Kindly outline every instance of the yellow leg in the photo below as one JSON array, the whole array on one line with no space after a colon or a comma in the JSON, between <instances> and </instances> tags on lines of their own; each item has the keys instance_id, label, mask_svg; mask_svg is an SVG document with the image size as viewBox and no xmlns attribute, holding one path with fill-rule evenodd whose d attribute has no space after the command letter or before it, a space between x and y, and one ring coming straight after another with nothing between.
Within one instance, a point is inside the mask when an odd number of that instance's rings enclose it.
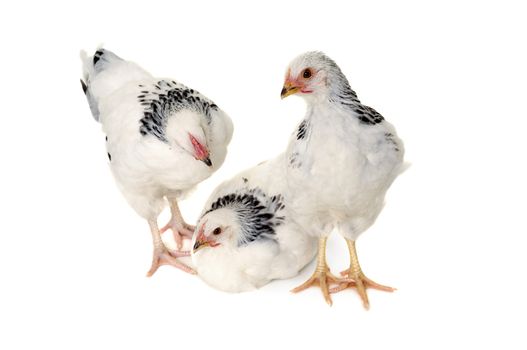
<instances>
[{"instance_id":1,"label":"yellow leg","mask_svg":"<svg viewBox=\"0 0 527 350\"><path fill-rule=\"evenodd\" d=\"M154 250L153 254L153 258L151 267L147 274L148 277L152 276L157 270L161 265L171 265L184 271L188 273L195 274L197 273L190 267L182 263L176 259L176 257L183 256L187 256L190 254L183 252L169 252L161 238L161 234L158 228L156 220L149 220L148 222L150 227L153 239Z\"/></svg>"},{"instance_id":2,"label":"yellow leg","mask_svg":"<svg viewBox=\"0 0 527 350\"><path fill-rule=\"evenodd\" d=\"M338 286L330 290L331 293L335 293L350 287L356 287L357 290L365 308L369 310L369 300L366 291L367 287L388 292L394 292L395 288L390 287L379 284L371 280L367 277L363 273L359 263L354 241L346 239L350 256L350 268L342 272L341 275L348 277L340 280L342 283Z\"/></svg>"},{"instance_id":3,"label":"yellow leg","mask_svg":"<svg viewBox=\"0 0 527 350\"><path fill-rule=\"evenodd\" d=\"M332 303L331 297L329 292L328 283L337 283L340 279L332 274L329 269L327 265L325 252L326 250L326 244L327 238L320 238L319 241L317 261L317 265L316 269L313 274L306 282L290 291L296 293L306 289L311 286L318 283L322 291L325 300L331 307Z\"/></svg>"}]
</instances>

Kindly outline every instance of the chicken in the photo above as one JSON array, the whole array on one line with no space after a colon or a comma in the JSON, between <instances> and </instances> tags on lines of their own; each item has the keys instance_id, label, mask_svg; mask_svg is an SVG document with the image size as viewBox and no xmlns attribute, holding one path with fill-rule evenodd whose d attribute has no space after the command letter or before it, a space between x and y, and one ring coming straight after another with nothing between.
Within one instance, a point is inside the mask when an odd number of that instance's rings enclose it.
<instances>
[{"instance_id":1,"label":"chicken","mask_svg":"<svg viewBox=\"0 0 527 350\"><path fill-rule=\"evenodd\" d=\"M151 276L161 265L168 264L194 274L192 269L175 258L182 256L189 256L189 252L169 251L161 239L161 233L168 229L172 230L179 249L183 238L192 236L194 228L183 221L177 201L196 185L207 178L223 164L233 130L232 121L218 106L198 92L170 79L155 78L136 64L122 59L107 49L98 49L91 58L82 51L83 75L81 82L94 118L101 123L103 131L106 135L106 146L111 169L119 188L130 205L140 216L147 220L152 234L154 248L152 264L146 276ZM170 205L172 217L168 224L160 230L157 223L157 218L166 204L167 199Z\"/></svg>"},{"instance_id":2,"label":"chicken","mask_svg":"<svg viewBox=\"0 0 527 350\"><path fill-rule=\"evenodd\" d=\"M297 275L300 270L313 259L316 252L316 238L304 234L299 226L291 218L282 194L284 189L285 158L283 154L273 160L265 162L238 175L220 185L213 193L207 203L197 226L193 242L192 259L199 276L208 284L223 291L236 292L248 291L262 286L274 279L285 279Z\"/></svg>"},{"instance_id":3,"label":"chicken","mask_svg":"<svg viewBox=\"0 0 527 350\"><path fill-rule=\"evenodd\" d=\"M376 283L366 277L360 267L355 248L355 240L372 225L382 209L386 192L394 180L402 170L404 152L403 143L397 136L395 129L373 108L363 105L334 61L321 52L307 52L293 59L286 72L285 81L281 94L282 98L295 94L301 96L307 103L306 115L291 138L286 153L287 157L285 203L296 220L306 233L319 238L318 264L316 270L311 278L292 292L298 292L316 283L321 287L325 300L331 305L330 291L334 292L350 287L356 287L366 309L369 305L366 287L389 291L394 289ZM350 268L343 273L348 278L342 278L332 275L325 260L326 239L335 227L346 240L350 256ZM337 283L338 287L329 290L330 283Z\"/></svg>"}]
</instances>

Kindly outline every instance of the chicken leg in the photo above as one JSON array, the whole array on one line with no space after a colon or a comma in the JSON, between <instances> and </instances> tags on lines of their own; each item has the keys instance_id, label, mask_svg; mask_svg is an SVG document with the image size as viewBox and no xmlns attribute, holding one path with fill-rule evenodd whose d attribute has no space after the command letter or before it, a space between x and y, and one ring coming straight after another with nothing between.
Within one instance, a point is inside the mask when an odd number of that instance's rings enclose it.
<instances>
[{"instance_id":1,"label":"chicken leg","mask_svg":"<svg viewBox=\"0 0 527 350\"><path fill-rule=\"evenodd\" d=\"M351 287L356 287L359 294L363 302L363 306L367 309L369 309L369 300L366 291L366 287L388 292L392 292L397 289L382 285L375 282L366 277L362 271L358 259L355 246L355 241L346 239L350 256L350 268L340 273L343 276L347 276L347 278L341 279L340 285L331 289L330 292L335 293Z\"/></svg>"},{"instance_id":2,"label":"chicken leg","mask_svg":"<svg viewBox=\"0 0 527 350\"><path fill-rule=\"evenodd\" d=\"M188 273L195 274L197 273L190 267L178 261L175 257L189 256L189 252L171 251L168 250L165 245L161 238L161 234L158 227L156 220L150 220L148 221L152 235L154 248L152 264L150 269L147 274L148 277L152 276L157 270L161 265L171 265L184 271Z\"/></svg>"},{"instance_id":3,"label":"chicken leg","mask_svg":"<svg viewBox=\"0 0 527 350\"><path fill-rule=\"evenodd\" d=\"M306 282L290 291L296 293L306 289L311 286L318 283L322 291L323 296L327 303L331 306L332 302L328 286L329 283L337 283L340 279L332 274L330 271L326 261L326 245L327 237L319 239L317 262L317 267L313 274Z\"/></svg>"},{"instance_id":4,"label":"chicken leg","mask_svg":"<svg viewBox=\"0 0 527 350\"><path fill-rule=\"evenodd\" d=\"M181 214L180 210L178 206L177 200L173 199L169 199L170 208L171 212L171 218L165 226L160 229L160 233L163 233L169 229L171 229L173 233L176 244L178 249L182 249L183 238L192 238L195 228L195 227L190 225L185 222Z\"/></svg>"}]
</instances>

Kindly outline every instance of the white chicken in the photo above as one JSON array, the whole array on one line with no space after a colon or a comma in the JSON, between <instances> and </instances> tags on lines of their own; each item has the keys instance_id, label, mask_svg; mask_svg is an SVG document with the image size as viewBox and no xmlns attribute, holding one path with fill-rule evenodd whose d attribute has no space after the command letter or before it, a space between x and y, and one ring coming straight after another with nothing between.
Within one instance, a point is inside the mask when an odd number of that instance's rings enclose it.
<instances>
[{"instance_id":1,"label":"white chicken","mask_svg":"<svg viewBox=\"0 0 527 350\"><path fill-rule=\"evenodd\" d=\"M312 260L316 251L316 239L303 233L300 227L291 219L289 210L284 204L283 192L285 188L285 159L282 155L272 160L265 162L238 175L220 185L211 195L199 220L193 240L192 260L200 277L208 284L223 291L236 292L248 291L262 286L274 279L286 279L294 276L307 264Z\"/></svg>"},{"instance_id":2,"label":"white chicken","mask_svg":"<svg viewBox=\"0 0 527 350\"><path fill-rule=\"evenodd\" d=\"M370 307L365 288L370 287L390 292L394 289L376 283L366 277L360 267L355 248L355 240L372 225L382 209L386 192L394 180L402 170L404 150L402 141L398 138L394 127L372 108L361 104L344 75L334 61L321 52L307 52L293 59L286 72L285 81L281 94L282 98L295 94L303 97L307 104L306 115L291 138L287 151L287 178L286 204L295 220L302 226L305 232L319 239L318 265L313 275L307 282L292 291L298 292L318 282L328 305L332 303L328 287L329 283L340 283L333 291L338 291L351 286L356 287L365 307ZM348 278L342 279L332 275L326 263L325 254L326 238L335 227L346 240L350 255L350 267L345 273Z\"/></svg>"},{"instance_id":3,"label":"white chicken","mask_svg":"<svg viewBox=\"0 0 527 350\"><path fill-rule=\"evenodd\" d=\"M94 118L101 123L106 137L106 146L111 169L117 184L128 202L137 213L148 221L153 239L154 249L152 265L147 274L151 276L162 264L169 264L194 274L192 269L175 258L189 254L189 252L169 251L161 239L161 233L171 228L180 250L183 237L191 237L194 228L184 222L177 201L196 185L208 177L222 165L226 156L227 146L231 139L233 128L231 120L218 106L198 92L173 80L155 78L136 64L122 59L107 49L98 49L91 58L82 51L83 73L82 86L87 98ZM172 217L168 224L160 230L157 223L157 218L165 206L166 198L170 205Z\"/></svg>"}]
</instances>

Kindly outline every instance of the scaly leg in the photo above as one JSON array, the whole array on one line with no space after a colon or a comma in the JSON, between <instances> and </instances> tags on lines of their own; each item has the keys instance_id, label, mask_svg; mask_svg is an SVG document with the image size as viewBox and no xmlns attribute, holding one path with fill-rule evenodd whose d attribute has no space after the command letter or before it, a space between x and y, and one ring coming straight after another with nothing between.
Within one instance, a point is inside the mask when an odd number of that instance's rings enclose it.
<instances>
[{"instance_id":1,"label":"scaly leg","mask_svg":"<svg viewBox=\"0 0 527 350\"><path fill-rule=\"evenodd\" d=\"M170 208L171 212L171 218L167 224L163 228L159 229L162 234L169 229L171 229L173 233L178 249L181 249L183 240L185 238L192 238L195 228L195 227L190 225L186 223L182 217L181 213L176 200L174 199L169 199Z\"/></svg>"},{"instance_id":2,"label":"scaly leg","mask_svg":"<svg viewBox=\"0 0 527 350\"><path fill-rule=\"evenodd\" d=\"M340 279L332 274L329 269L326 260L326 245L327 237L319 239L319 243L317 261L317 265L316 269L313 274L306 282L299 286L293 289L291 292L296 293L306 289L311 286L318 283L322 291L324 297L327 303L331 306L332 302L331 297L329 293L328 283L337 283Z\"/></svg>"},{"instance_id":3,"label":"scaly leg","mask_svg":"<svg viewBox=\"0 0 527 350\"><path fill-rule=\"evenodd\" d=\"M149 220L148 222L150 227L153 239L154 250L153 254L153 258L151 267L147 274L148 277L152 276L157 270L161 265L171 265L180 269L188 273L195 274L197 273L190 267L178 261L175 257L189 256L189 252L169 251L166 247L164 243L161 238L161 234L158 228L156 220Z\"/></svg>"},{"instance_id":4,"label":"scaly leg","mask_svg":"<svg viewBox=\"0 0 527 350\"><path fill-rule=\"evenodd\" d=\"M363 302L363 306L367 309L369 309L369 300L366 291L367 287L388 292L392 292L397 289L379 284L371 280L365 276L361 269L355 247L355 241L346 239L350 256L350 268L342 272L341 275L348 277L340 280L343 283L329 291L332 293L338 292L350 287L356 287L359 294Z\"/></svg>"}]
</instances>

